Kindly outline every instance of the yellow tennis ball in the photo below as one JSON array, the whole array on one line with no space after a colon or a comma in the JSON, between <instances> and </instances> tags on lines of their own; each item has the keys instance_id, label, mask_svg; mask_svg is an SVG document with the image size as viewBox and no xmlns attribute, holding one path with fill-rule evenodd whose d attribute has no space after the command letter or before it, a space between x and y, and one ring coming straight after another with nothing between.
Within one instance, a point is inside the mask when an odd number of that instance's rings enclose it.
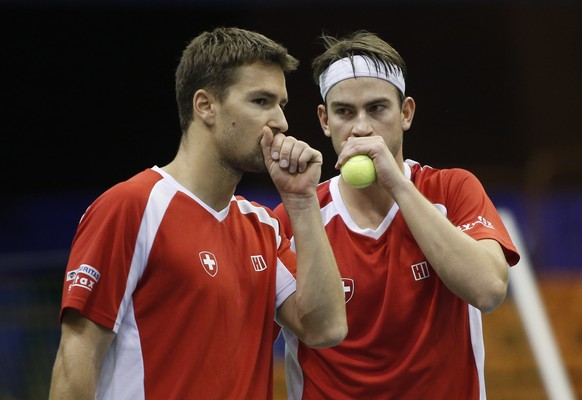
<instances>
[{"instance_id":1,"label":"yellow tennis ball","mask_svg":"<svg viewBox=\"0 0 582 400\"><path fill-rule=\"evenodd\" d=\"M372 184L376 179L376 173L373 160L369 156L360 154L352 157L341 167L341 177L350 185L356 188L364 188Z\"/></svg>"}]
</instances>

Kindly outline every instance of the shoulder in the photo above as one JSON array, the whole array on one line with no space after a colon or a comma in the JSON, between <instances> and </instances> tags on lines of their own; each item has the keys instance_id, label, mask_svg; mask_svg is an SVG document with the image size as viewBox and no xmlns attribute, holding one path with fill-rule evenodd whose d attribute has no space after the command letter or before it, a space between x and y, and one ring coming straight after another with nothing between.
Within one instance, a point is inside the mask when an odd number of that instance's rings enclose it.
<instances>
[{"instance_id":1,"label":"shoulder","mask_svg":"<svg viewBox=\"0 0 582 400\"><path fill-rule=\"evenodd\" d=\"M117 184L111 187L103 193L101 197L108 198L133 198L145 195L150 192L157 182L161 181L164 178L158 173L151 169L147 169L142 171L125 181L117 183Z\"/></svg>"},{"instance_id":2,"label":"shoulder","mask_svg":"<svg viewBox=\"0 0 582 400\"><path fill-rule=\"evenodd\" d=\"M406 160L406 163L411 167L411 179L417 187L428 186L455 187L464 186L462 185L468 184L472 186L482 186L479 180L471 171L461 168L436 168L427 165L423 165L411 160Z\"/></svg>"},{"instance_id":3,"label":"shoulder","mask_svg":"<svg viewBox=\"0 0 582 400\"><path fill-rule=\"evenodd\" d=\"M152 169L147 169L135 175L129 179L113 186L101 194L88 208L87 213L105 213L109 214L131 209L139 210L145 208L153 188L157 182L164 178Z\"/></svg>"}]
</instances>

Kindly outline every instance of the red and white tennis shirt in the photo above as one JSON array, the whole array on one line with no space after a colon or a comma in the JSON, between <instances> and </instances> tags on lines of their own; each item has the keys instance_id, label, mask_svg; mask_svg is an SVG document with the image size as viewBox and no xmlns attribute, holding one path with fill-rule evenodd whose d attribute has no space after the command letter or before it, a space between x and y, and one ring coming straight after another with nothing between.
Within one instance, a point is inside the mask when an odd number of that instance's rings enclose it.
<instances>
[{"instance_id":1,"label":"red and white tennis shirt","mask_svg":"<svg viewBox=\"0 0 582 400\"><path fill-rule=\"evenodd\" d=\"M81 221L74 239L66 275L61 308L77 308L85 317L117 333L106 357L100 376L97 398L121 400L154 399L272 399L272 359L275 309L295 290L295 280L288 268L295 269L295 254L290 249L290 242L279 232L279 223L269 210L239 197L233 197L228 207L218 213L211 209L162 170L155 166L108 190L89 207Z\"/></svg>"},{"instance_id":2,"label":"red and white tennis shirt","mask_svg":"<svg viewBox=\"0 0 582 400\"><path fill-rule=\"evenodd\" d=\"M408 400L431 399L485 399L484 376L484 351L480 311L454 295L443 283L427 261L408 228L396 203L377 229L361 229L353 222L342 200L338 186L339 176L319 185L318 194L323 219L344 283L348 324L348 334L345 340L335 347L323 349L309 349L288 331L283 329L286 341L287 386L290 399L387 399ZM467 171L458 169L438 170L407 160L405 164L405 174L422 194L427 198L459 229L477 240L488 238L500 242L509 265L517 264L519 256L496 210L476 177ZM283 209L280 205L275 211L280 218L288 236L292 236L291 227Z\"/></svg>"}]
</instances>

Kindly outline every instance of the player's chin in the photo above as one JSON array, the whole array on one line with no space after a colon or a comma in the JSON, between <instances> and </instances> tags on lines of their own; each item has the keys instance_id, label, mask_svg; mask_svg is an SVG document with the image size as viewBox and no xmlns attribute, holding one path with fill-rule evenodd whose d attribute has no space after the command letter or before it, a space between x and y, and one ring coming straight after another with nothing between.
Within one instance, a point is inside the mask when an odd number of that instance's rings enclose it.
<instances>
[{"instance_id":1,"label":"player's chin","mask_svg":"<svg viewBox=\"0 0 582 400\"><path fill-rule=\"evenodd\" d=\"M243 170L246 172L255 173L263 173L267 172L267 169L265 165L264 160L262 153L246 160Z\"/></svg>"}]
</instances>

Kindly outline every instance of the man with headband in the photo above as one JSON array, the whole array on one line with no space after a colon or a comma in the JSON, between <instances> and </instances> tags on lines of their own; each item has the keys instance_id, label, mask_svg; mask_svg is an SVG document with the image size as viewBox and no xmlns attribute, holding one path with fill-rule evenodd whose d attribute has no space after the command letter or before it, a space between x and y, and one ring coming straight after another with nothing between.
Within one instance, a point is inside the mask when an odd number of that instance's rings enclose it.
<instances>
[{"instance_id":1,"label":"man with headband","mask_svg":"<svg viewBox=\"0 0 582 400\"><path fill-rule=\"evenodd\" d=\"M343 279L348 323L348 335L340 345L326 349L309 349L287 330L283 331L286 340L287 384L289 399L485 399L484 374L484 351L480 312L492 312L504 299L507 291L508 265L516 265L519 256L494 206L475 175L460 169L434 169L403 157L403 135L412 125L416 102L405 94L406 65L397 51L374 34L360 31L340 40L327 36L323 37L327 50L313 61L314 78L320 87L323 100L317 111L324 134L331 139L338 156L336 168L340 168L353 156L363 154L372 158L376 172L376 181L366 188L351 187L339 175L319 185L318 194L322 217ZM283 206L274 211L282 218L288 237L294 236Z\"/></svg>"}]
</instances>

